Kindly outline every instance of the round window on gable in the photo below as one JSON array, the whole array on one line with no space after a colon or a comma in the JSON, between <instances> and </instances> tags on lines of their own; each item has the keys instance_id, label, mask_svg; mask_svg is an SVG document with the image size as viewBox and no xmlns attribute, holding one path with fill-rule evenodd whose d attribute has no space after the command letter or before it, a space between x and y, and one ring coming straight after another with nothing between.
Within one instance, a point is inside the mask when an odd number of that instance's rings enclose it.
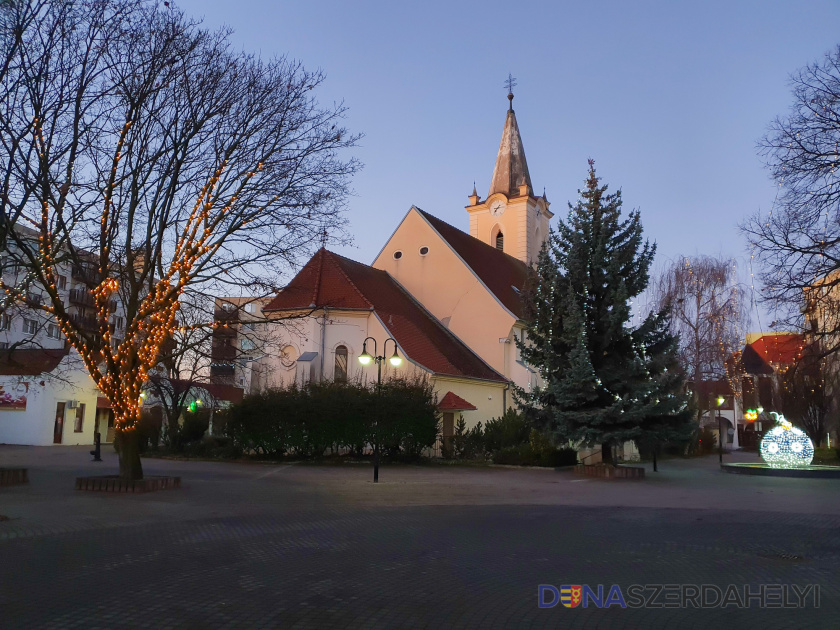
<instances>
[{"instance_id":1,"label":"round window on gable","mask_svg":"<svg viewBox=\"0 0 840 630\"><path fill-rule=\"evenodd\" d=\"M398 250L393 253L393 257L395 260L399 260L403 255L403 252L399 250Z\"/></svg>"},{"instance_id":2,"label":"round window on gable","mask_svg":"<svg viewBox=\"0 0 840 630\"><path fill-rule=\"evenodd\" d=\"M426 256L429 252L429 247L425 246L424 246L419 249L419 254L422 256Z\"/></svg>"}]
</instances>

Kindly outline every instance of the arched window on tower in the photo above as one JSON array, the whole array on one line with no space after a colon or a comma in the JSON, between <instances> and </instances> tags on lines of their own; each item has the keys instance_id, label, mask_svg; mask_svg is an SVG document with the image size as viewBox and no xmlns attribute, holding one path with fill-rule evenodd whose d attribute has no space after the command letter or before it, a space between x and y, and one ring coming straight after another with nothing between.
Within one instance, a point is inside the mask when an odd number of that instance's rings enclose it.
<instances>
[{"instance_id":1,"label":"arched window on tower","mask_svg":"<svg viewBox=\"0 0 840 630\"><path fill-rule=\"evenodd\" d=\"M495 244L496 249L501 250L499 251L504 251L504 238L503 234L500 230L496 235Z\"/></svg>"},{"instance_id":2,"label":"arched window on tower","mask_svg":"<svg viewBox=\"0 0 840 630\"><path fill-rule=\"evenodd\" d=\"M341 346L336 347L335 353L334 382L339 383L347 383L347 377L348 355L348 350L346 346L341 345Z\"/></svg>"}]
</instances>

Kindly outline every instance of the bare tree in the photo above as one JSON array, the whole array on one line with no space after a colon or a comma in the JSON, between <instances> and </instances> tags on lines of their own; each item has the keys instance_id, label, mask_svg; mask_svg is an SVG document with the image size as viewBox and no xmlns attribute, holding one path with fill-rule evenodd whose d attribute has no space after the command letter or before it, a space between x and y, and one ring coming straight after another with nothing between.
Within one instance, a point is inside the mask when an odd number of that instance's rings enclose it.
<instances>
[{"instance_id":1,"label":"bare tree","mask_svg":"<svg viewBox=\"0 0 840 630\"><path fill-rule=\"evenodd\" d=\"M756 214L742 226L761 263L764 299L775 307L779 324L791 329L806 328L808 323L813 323L813 333L823 339L821 352L825 355L835 352L840 344L840 312L837 289L840 278L840 159L840 46L827 54L822 61L806 66L792 75L793 105L788 113L775 119L758 147L772 178L779 186L778 202L771 211Z\"/></svg>"},{"instance_id":2,"label":"bare tree","mask_svg":"<svg viewBox=\"0 0 840 630\"><path fill-rule=\"evenodd\" d=\"M831 380L835 375L825 364L825 360L820 358L816 343L807 348L799 362L786 370L780 384L780 395L781 409L786 418L805 432L817 447L829 428L829 416L832 409L831 390Z\"/></svg>"},{"instance_id":3,"label":"bare tree","mask_svg":"<svg viewBox=\"0 0 840 630\"><path fill-rule=\"evenodd\" d=\"M91 3L47 2L25 31L0 94L0 142L3 148L2 215L6 225L20 224L33 230L7 229L19 260L47 294L43 304L26 304L52 316L113 408L122 478L142 478L136 435L141 390L176 328L180 303L187 295L228 295L243 287L270 292L293 264L316 244L340 237L349 179L359 165L341 154L358 140L341 126L344 106L320 107L312 92L325 78L284 57L265 61L232 49L228 30L209 32L174 8L146 1L105 0ZM75 278L93 295L93 313L89 319L72 317L56 286L56 268L63 263L73 266ZM111 313L117 300L124 306L126 322L124 338L114 338ZM16 301L27 301L17 286L0 285Z\"/></svg>"},{"instance_id":4,"label":"bare tree","mask_svg":"<svg viewBox=\"0 0 840 630\"><path fill-rule=\"evenodd\" d=\"M675 258L660 275L653 290L656 307L670 311L672 332L679 336L681 363L692 391L698 421L702 414L704 401L700 397L703 381L728 379L727 361L740 347L743 327L746 315L741 298L742 291L737 283L733 261L706 256Z\"/></svg>"}]
</instances>

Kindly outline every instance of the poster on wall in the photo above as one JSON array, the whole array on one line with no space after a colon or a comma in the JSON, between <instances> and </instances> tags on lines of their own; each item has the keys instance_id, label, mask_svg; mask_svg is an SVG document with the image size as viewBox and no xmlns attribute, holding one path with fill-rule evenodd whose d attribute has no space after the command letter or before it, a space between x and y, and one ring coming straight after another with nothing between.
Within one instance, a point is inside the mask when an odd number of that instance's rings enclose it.
<instances>
[{"instance_id":1,"label":"poster on wall","mask_svg":"<svg viewBox=\"0 0 840 630\"><path fill-rule=\"evenodd\" d=\"M14 384L0 385L0 411L26 411L27 398L29 383L22 382Z\"/></svg>"}]
</instances>

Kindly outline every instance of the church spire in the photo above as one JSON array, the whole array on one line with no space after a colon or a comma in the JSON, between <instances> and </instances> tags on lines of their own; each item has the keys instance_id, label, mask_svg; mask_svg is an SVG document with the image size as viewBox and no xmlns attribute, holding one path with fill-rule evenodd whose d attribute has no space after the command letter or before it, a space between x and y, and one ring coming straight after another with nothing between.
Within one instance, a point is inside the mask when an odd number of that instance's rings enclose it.
<instances>
[{"instance_id":1,"label":"church spire","mask_svg":"<svg viewBox=\"0 0 840 630\"><path fill-rule=\"evenodd\" d=\"M508 111L502 136L488 196L500 192L509 197L514 197L520 194L519 185L524 181L530 191L532 186L524 151L523 145L512 104L513 99L512 86L516 84L510 76L508 82L510 107Z\"/></svg>"}]
</instances>

